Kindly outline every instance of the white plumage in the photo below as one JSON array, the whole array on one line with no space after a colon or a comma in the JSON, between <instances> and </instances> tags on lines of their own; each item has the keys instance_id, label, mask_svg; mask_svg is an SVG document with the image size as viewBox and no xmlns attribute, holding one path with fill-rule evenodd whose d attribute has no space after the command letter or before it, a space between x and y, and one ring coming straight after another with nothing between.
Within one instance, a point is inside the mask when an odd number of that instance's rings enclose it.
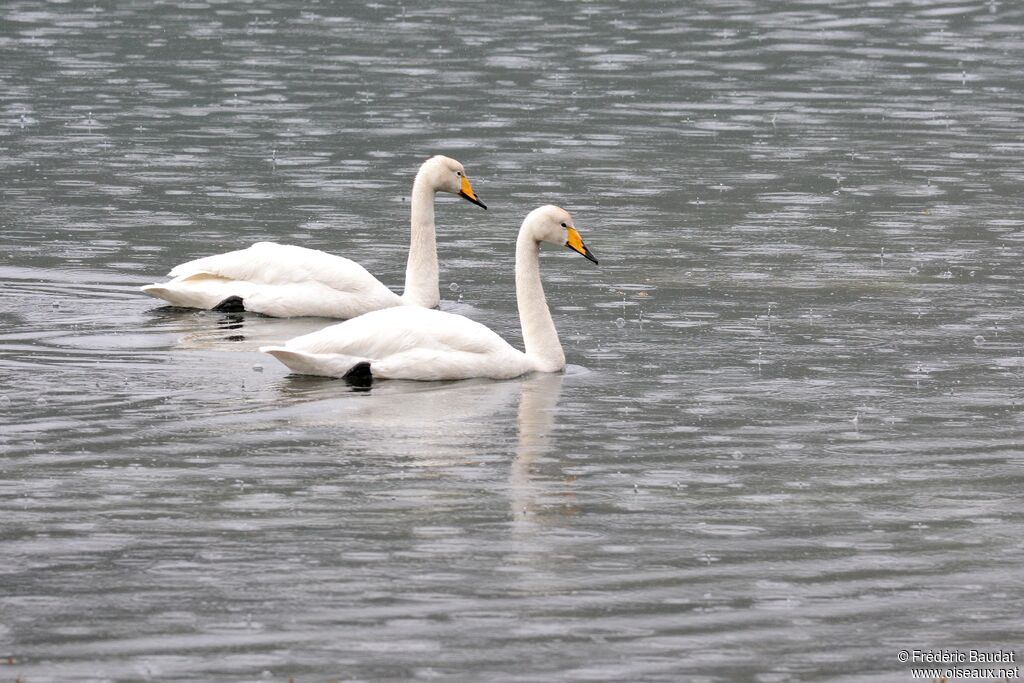
<instances>
[{"instance_id":1,"label":"white plumage","mask_svg":"<svg viewBox=\"0 0 1024 683\"><path fill-rule=\"evenodd\" d=\"M275 317L318 316L322 317L351 318L367 311L402 305L403 301L360 265L352 260L311 249L260 241L247 249L202 258L179 265L171 271L172 282L143 286L143 292L167 301L175 306L212 309L229 297L236 296L242 299L245 309Z\"/></svg>"},{"instance_id":2,"label":"white plumage","mask_svg":"<svg viewBox=\"0 0 1024 683\"><path fill-rule=\"evenodd\" d=\"M440 301L433 202L436 191L452 192L486 208L475 195L459 161L436 155L422 164L414 182L411 212L411 238L404 293L399 297L359 264L346 258L303 247L261 242L246 249L201 258L177 266L170 273L170 282L143 286L141 291L176 306L210 309L233 297L239 298L245 310L275 317L315 316L348 319L370 311L405 305L436 307Z\"/></svg>"},{"instance_id":3,"label":"white plumage","mask_svg":"<svg viewBox=\"0 0 1024 683\"><path fill-rule=\"evenodd\" d=\"M539 270L539 244L543 241L564 245L597 262L583 243L567 211L553 206L545 206L531 212L523 222L517 242L516 261L516 290L526 352L515 349L488 327L462 316L429 309L404 307L376 311L289 341L282 346L261 347L261 351L271 354L296 373L340 377L348 375L357 365L366 363L373 378L425 380L450 380L477 377L507 379L533 371L554 372L564 369L565 360L543 291Z\"/></svg>"}]
</instances>

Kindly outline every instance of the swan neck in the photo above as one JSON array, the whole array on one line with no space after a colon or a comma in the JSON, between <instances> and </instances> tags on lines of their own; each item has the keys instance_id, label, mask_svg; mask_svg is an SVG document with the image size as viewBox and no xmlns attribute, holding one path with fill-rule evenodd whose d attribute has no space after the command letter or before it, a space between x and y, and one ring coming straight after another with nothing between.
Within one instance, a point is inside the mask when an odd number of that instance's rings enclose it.
<instances>
[{"instance_id":1,"label":"swan neck","mask_svg":"<svg viewBox=\"0 0 1024 683\"><path fill-rule=\"evenodd\" d=\"M407 264L404 291L402 297L404 303L431 308L437 307L440 301L439 284L439 274L434 216L434 204L435 190L424 177L421 170L414 182L411 201L411 230L409 254Z\"/></svg>"},{"instance_id":2,"label":"swan neck","mask_svg":"<svg viewBox=\"0 0 1024 683\"><path fill-rule=\"evenodd\" d=\"M534 362L536 371L547 372L555 372L564 368L565 359L555 326L548 307L540 276L539 260L540 244L523 229L520 233L517 243L515 276L517 300L526 355Z\"/></svg>"}]
</instances>

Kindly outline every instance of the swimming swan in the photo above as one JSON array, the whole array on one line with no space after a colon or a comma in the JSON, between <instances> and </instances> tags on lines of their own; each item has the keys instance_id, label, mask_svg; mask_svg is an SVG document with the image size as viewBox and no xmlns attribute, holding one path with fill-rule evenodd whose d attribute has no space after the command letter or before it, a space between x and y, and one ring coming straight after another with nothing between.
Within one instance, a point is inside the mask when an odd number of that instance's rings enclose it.
<instances>
[{"instance_id":1,"label":"swimming swan","mask_svg":"<svg viewBox=\"0 0 1024 683\"><path fill-rule=\"evenodd\" d=\"M176 306L233 311L247 310L275 317L317 316L347 319L378 309L407 305L434 308L440 301L434 217L434 195L439 191L457 194L486 209L473 190L461 162L438 155L423 163L414 180L411 204L411 237L404 291L399 297L354 261L313 249L262 242L245 249L198 259L177 266L169 274L173 279L166 283L143 286L141 291Z\"/></svg>"},{"instance_id":2,"label":"swimming swan","mask_svg":"<svg viewBox=\"0 0 1024 683\"><path fill-rule=\"evenodd\" d=\"M355 383L366 384L377 378L424 380L452 380L479 377L506 380L530 372L557 372L565 367L565 357L544 295L539 268L539 250L541 241L563 245L598 263L575 229L571 215L563 209L548 205L534 210L523 221L516 244L515 276L517 300L526 353L514 348L488 328L465 317L432 309L403 307L377 311L288 341L282 346L269 346L259 349L274 356L295 373L348 378Z\"/></svg>"}]
</instances>

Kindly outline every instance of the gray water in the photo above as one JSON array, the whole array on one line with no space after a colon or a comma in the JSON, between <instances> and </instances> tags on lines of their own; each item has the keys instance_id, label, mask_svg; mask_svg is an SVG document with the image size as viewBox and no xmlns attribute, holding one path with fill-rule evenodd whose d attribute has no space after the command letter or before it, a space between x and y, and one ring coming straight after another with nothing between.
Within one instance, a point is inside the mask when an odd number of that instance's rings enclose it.
<instances>
[{"instance_id":1,"label":"gray water","mask_svg":"<svg viewBox=\"0 0 1024 683\"><path fill-rule=\"evenodd\" d=\"M322 4L209 0L177 3L5 0L0 18L0 681L325 681L330 680L911 681L899 649L1015 649L1024 633L1024 450L1024 211L1024 13L1016 2L573 2ZM443 195L437 209L444 309L470 315L520 345L512 278L513 237L524 214L544 202L568 207L600 267L564 250L545 250L541 267L569 364L568 373L503 382L381 383L361 393L338 381L294 376L256 348L326 324L164 308L137 291L182 261L271 239L349 256L400 290L408 241L408 195L418 163L437 152L462 160L489 212Z\"/></svg>"}]
</instances>

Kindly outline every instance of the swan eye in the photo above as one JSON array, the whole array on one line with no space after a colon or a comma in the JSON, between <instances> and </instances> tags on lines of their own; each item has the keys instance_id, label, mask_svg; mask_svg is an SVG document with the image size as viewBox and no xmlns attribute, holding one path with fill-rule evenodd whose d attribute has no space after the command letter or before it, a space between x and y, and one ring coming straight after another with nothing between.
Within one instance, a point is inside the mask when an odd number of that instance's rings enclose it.
<instances>
[{"instance_id":1,"label":"swan eye","mask_svg":"<svg viewBox=\"0 0 1024 683\"><path fill-rule=\"evenodd\" d=\"M562 222L561 225L561 227L566 228L568 227L566 223L564 222Z\"/></svg>"},{"instance_id":2,"label":"swan eye","mask_svg":"<svg viewBox=\"0 0 1024 683\"><path fill-rule=\"evenodd\" d=\"M456 171L457 176L462 177L462 175L463 175L461 171Z\"/></svg>"}]
</instances>

